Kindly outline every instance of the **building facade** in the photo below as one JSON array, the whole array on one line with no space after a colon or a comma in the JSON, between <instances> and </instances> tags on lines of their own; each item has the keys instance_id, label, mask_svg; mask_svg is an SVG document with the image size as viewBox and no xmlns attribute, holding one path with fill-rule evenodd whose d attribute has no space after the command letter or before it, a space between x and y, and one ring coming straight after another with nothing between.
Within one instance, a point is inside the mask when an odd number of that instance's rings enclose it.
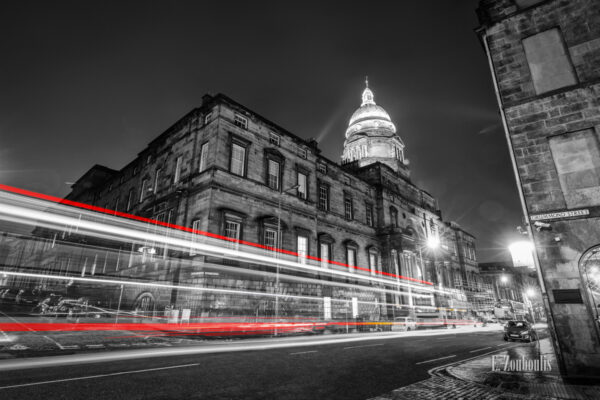
<instances>
[{"instance_id":1,"label":"building facade","mask_svg":"<svg viewBox=\"0 0 600 400\"><path fill-rule=\"evenodd\" d=\"M481 0L478 11L481 27L477 29L488 58L516 174L526 220L535 245L543 294L548 312L550 327L562 372L572 379L600 376L600 340L598 283L600 279L598 272L600 241L600 83L600 3L593 0L552 1L528 0Z\"/></svg>"},{"instance_id":2,"label":"building facade","mask_svg":"<svg viewBox=\"0 0 600 400\"><path fill-rule=\"evenodd\" d=\"M326 271L350 271L364 290L332 289L320 284L284 283L276 282L286 293L322 297L354 297L379 305L359 313L369 319L385 319L404 313L461 319L473 311L468 305L463 286L478 279L474 237L454 223L445 222L434 198L411 182L404 144L387 112L375 103L373 91L367 87L363 91L361 105L350 118L341 164L323 157L315 141L300 138L224 95L204 96L200 107L191 111L144 148L132 162L118 171L96 164L75 183L67 199L104 208L108 212L119 211L259 245L267 249L278 248L319 261L324 272L320 280L334 280ZM166 249L154 249L143 242L119 247L119 251L130 251L126 263L114 258L103 264L102 273L196 285L221 285L267 292L274 290L274 273L252 278L240 272L242 268L259 269L192 253L174 253ZM383 276L426 286L430 283L439 289L433 296L416 297L406 293L391 294L368 290L378 285L359 280L370 276ZM142 293L125 292L127 301L141 307L141 296L159 308L192 302L180 291L150 291ZM233 300L205 297L193 309L199 315L218 314L218 309L245 313L254 312ZM220 263L228 267L226 271L206 267ZM282 307L290 316L297 304ZM184 260L191 268L179 269L180 260ZM335 309L324 315L335 318Z\"/></svg>"}]
</instances>

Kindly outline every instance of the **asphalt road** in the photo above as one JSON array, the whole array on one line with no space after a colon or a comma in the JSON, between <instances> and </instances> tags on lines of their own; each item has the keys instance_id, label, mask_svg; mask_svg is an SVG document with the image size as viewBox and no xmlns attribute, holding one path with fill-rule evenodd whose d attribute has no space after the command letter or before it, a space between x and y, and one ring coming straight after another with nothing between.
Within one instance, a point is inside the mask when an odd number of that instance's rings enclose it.
<instances>
[{"instance_id":1,"label":"asphalt road","mask_svg":"<svg viewBox=\"0 0 600 400\"><path fill-rule=\"evenodd\" d=\"M367 399L430 377L427 372L431 368L497 350L508 344L502 340L502 332L444 333L431 336L382 336L366 335L354 342L336 342L346 335L332 335L325 337L274 339L258 341L236 341L220 344L221 347L251 344L262 347L258 350L141 358L118 361L4 371L0 372L0 399L226 399ZM302 342L301 347L263 348L271 343L297 343ZM324 340L337 341L321 345L315 345L310 342Z\"/></svg>"}]
</instances>

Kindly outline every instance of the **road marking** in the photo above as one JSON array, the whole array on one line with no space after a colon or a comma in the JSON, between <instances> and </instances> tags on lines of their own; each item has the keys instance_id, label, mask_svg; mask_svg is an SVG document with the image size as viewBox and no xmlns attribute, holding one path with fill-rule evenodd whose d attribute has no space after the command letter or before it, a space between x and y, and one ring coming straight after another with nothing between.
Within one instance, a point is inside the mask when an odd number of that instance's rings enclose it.
<instances>
[{"instance_id":1,"label":"road marking","mask_svg":"<svg viewBox=\"0 0 600 400\"><path fill-rule=\"evenodd\" d=\"M353 346L349 347L345 347L343 348L344 350L347 349L361 348L366 347L383 346L383 344L371 344L369 345Z\"/></svg>"},{"instance_id":2,"label":"road marking","mask_svg":"<svg viewBox=\"0 0 600 400\"><path fill-rule=\"evenodd\" d=\"M477 349L470 351L468 352L471 353L472 353L485 350L493 348L491 347L486 347L484 348Z\"/></svg>"},{"instance_id":3,"label":"road marking","mask_svg":"<svg viewBox=\"0 0 600 400\"><path fill-rule=\"evenodd\" d=\"M456 355L449 355L451 356L447 356L430 360L419 362L415 364L418 365L433 362L445 359L456 357Z\"/></svg>"},{"instance_id":4,"label":"road marking","mask_svg":"<svg viewBox=\"0 0 600 400\"><path fill-rule=\"evenodd\" d=\"M79 349L79 346L77 345L62 345L62 349L68 350L75 349Z\"/></svg>"},{"instance_id":5,"label":"road marking","mask_svg":"<svg viewBox=\"0 0 600 400\"><path fill-rule=\"evenodd\" d=\"M105 347L104 344L89 344L87 345L86 346L86 347L91 348L103 348Z\"/></svg>"},{"instance_id":6,"label":"road marking","mask_svg":"<svg viewBox=\"0 0 600 400\"><path fill-rule=\"evenodd\" d=\"M300 354L315 353L319 351L313 350L312 351L296 352L288 354L291 355L296 355Z\"/></svg>"},{"instance_id":7,"label":"road marking","mask_svg":"<svg viewBox=\"0 0 600 400\"><path fill-rule=\"evenodd\" d=\"M497 347L502 346L509 345L511 343L503 343L501 344L496 345L499 346Z\"/></svg>"},{"instance_id":8,"label":"road marking","mask_svg":"<svg viewBox=\"0 0 600 400\"><path fill-rule=\"evenodd\" d=\"M64 350L64 347L59 343L55 340L49 337L44 335L43 337L48 340L52 342L57 346L60 348L58 349Z\"/></svg>"},{"instance_id":9,"label":"road marking","mask_svg":"<svg viewBox=\"0 0 600 400\"><path fill-rule=\"evenodd\" d=\"M173 366L153 368L140 370L128 371L112 373L95 375L81 377L69 378L54 380L35 382L20 384L4 386L0 386L0 390L7 389L40 385L72 381L81 380L93 379L105 377L140 373L171 369L189 367L201 365L198 363L194 363L192 364L186 364Z\"/></svg>"}]
</instances>

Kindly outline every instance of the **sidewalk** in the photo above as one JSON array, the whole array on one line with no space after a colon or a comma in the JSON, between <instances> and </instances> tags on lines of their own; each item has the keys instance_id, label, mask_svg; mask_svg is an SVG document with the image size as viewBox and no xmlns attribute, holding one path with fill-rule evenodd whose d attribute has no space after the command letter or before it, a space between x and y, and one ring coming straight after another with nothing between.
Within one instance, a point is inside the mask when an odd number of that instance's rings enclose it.
<instances>
[{"instance_id":1,"label":"sidewalk","mask_svg":"<svg viewBox=\"0 0 600 400\"><path fill-rule=\"evenodd\" d=\"M435 368L429 371L431 378L396 390L390 393L377 397L371 400L413 400L462 399L467 400L490 399L566 399L589 400L600 399L600 386L573 385L564 383L558 372L558 367L549 339L543 339L538 342L508 345L504 350L497 351L475 358L450 364ZM506 372L502 370L505 366L506 357L510 360L536 360L541 358L547 360L546 367L550 367L550 371L536 372ZM492 371L492 356L495 356L495 366L498 371Z\"/></svg>"}]
</instances>

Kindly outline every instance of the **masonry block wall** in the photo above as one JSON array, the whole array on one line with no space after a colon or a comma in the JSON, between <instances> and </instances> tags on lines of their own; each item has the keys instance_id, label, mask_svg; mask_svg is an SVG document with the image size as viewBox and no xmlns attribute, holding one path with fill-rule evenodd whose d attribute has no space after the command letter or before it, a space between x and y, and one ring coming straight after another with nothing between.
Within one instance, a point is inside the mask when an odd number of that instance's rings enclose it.
<instances>
[{"instance_id":1,"label":"masonry block wall","mask_svg":"<svg viewBox=\"0 0 600 400\"><path fill-rule=\"evenodd\" d=\"M487 49L508 131L528 214L550 224L551 229L533 233L546 287L564 373L572 377L598 376L600 372L600 333L598 325L598 298L588 289L590 285L589 265L584 262L586 253L600 246L600 131L600 2L592 0L545 1L481 0L478 12L482 26L478 31ZM563 297L565 292L574 295L569 300Z\"/></svg>"}]
</instances>

